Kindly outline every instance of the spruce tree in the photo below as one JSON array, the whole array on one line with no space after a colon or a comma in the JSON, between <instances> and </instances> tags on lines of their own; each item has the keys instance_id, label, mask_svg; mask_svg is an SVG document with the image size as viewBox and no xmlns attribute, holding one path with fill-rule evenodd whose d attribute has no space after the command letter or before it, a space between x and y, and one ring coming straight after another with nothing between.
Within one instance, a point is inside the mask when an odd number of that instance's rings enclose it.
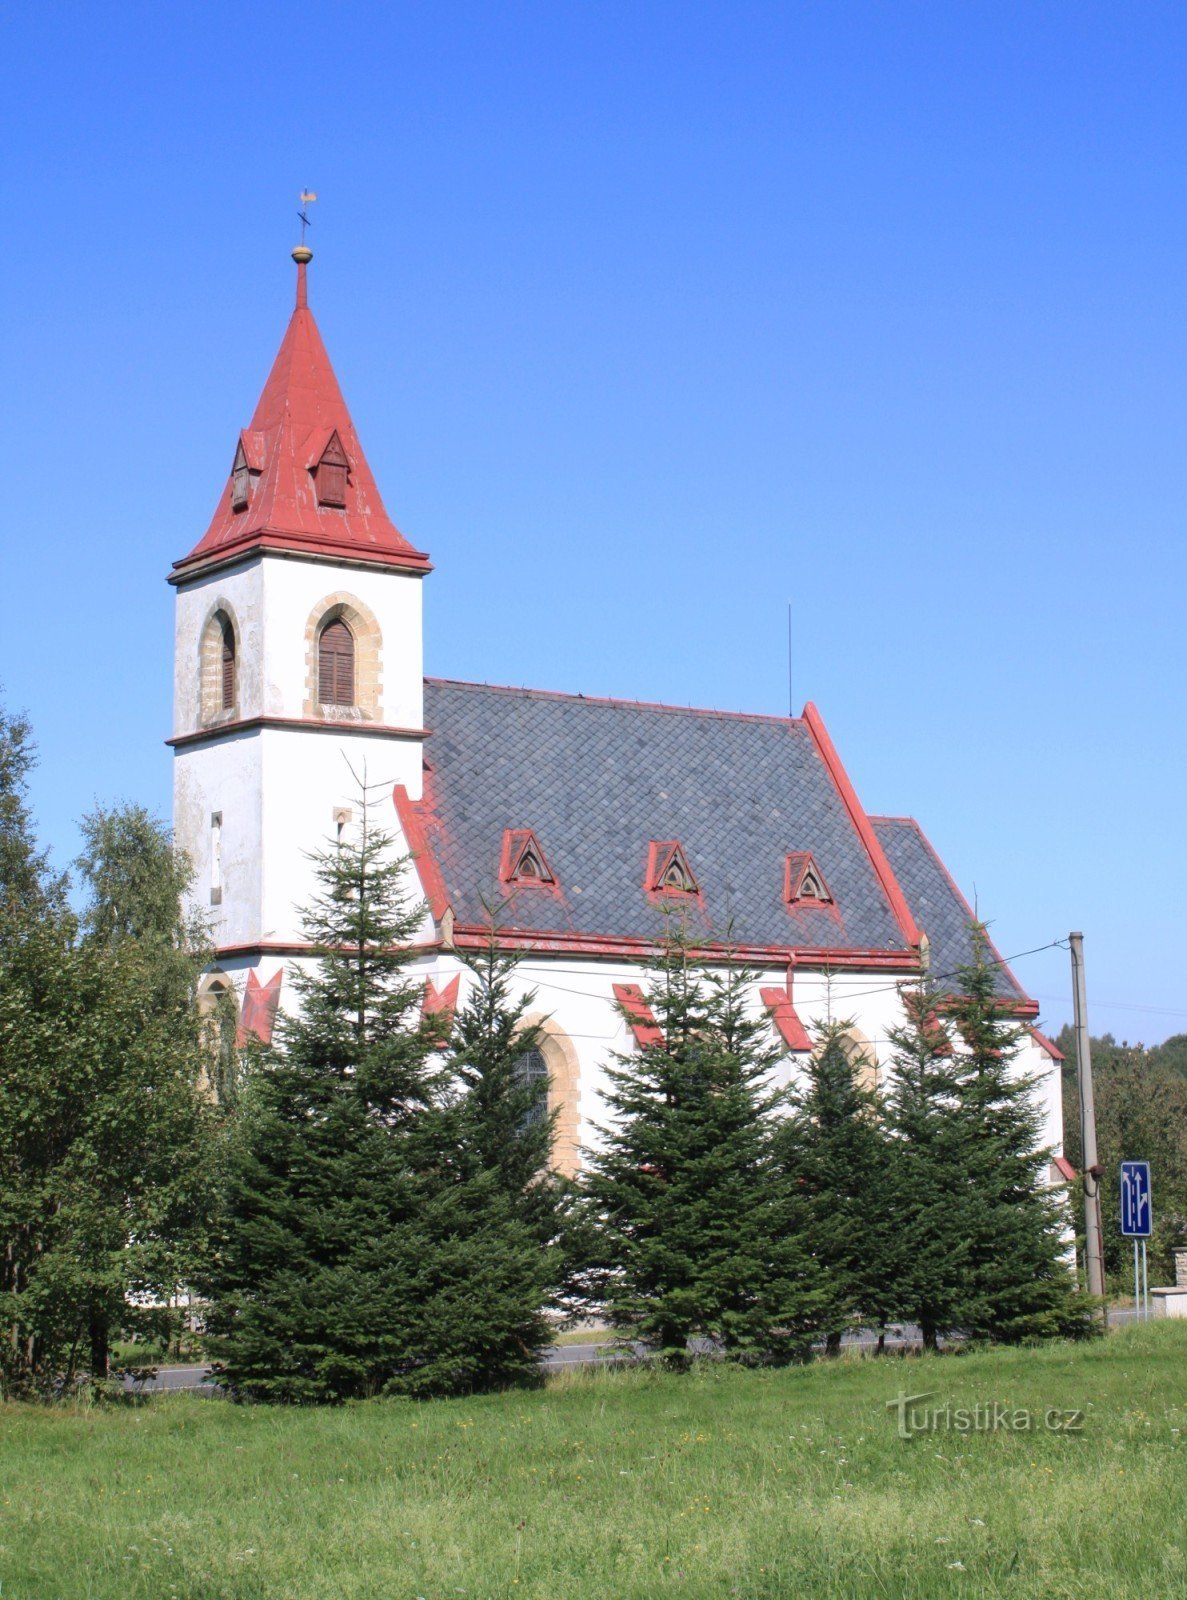
<instances>
[{"instance_id":1,"label":"spruce tree","mask_svg":"<svg viewBox=\"0 0 1187 1600\"><path fill-rule=\"evenodd\" d=\"M806 1208L806 1224L812 1253L821 1271L824 1297L818 1321L830 1353L836 1353L844 1331L858 1325L883 1326L897 1311L898 1239L887 1203L893 1155L882 1124L880 1098L859 1080L861 1059L853 1054L846 1037L851 1024L837 1021L822 1026L803 1077L791 1093L792 1115L779 1132L778 1147L786 1179L797 1185Z\"/></svg>"},{"instance_id":2,"label":"spruce tree","mask_svg":"<svg viewBox=\"0 0 1187 1600\"><path fill-rule=\"evenodd\" d=\"M616 1059L607 1099L613 1119L591 1161L585 1189L595 1219L600 1269L589 1276L589 1289L621 1334L644 1342L674 1368L686 1366L695 1340L706 1340L729 1356L746 1360L787 1360L804 1351L819 1305L818 1277L802 1241L802 1220L794 1187L785 1180L772 1148L779 1096L768 1084L777 1053L768 1042L766 1022L754 1019L744 1004L750 976L729 959L718 972L708 972L693 961L683 929L669 929L646 992L660 1037Z\"/></svg>"},{"instance_id":3,"label":"spruce tree","mask_svg":"<svg viewBox=\"0 0 1187 1600\"><path fill-rule=\"evenodd\" d=\"M1068 1216L1061 1195L1044 1181L1051 1152L1040 1145L1041 1122L1034 1100L1034 1082L1015 1067L1022 1035L997 992L997 965L990 957L984 926L972 925L973 958L958 974L959 992L948 1001L947 1012L959 1038L955 1113L962 1135L968 1273L959 1309L961 1324L972 1337L1011 1342L1045 1336L1090 1333L1087 1298L1077 1294L1068 1259Z\"/></svg>"},{"instance_id":4,"label":"spruce tree","mask_svg":"<svg viewBox=\"0 0 1187 1600\"><path fill-rule=\"evenodd\" d=\"M967 1291L970 1267L969 1185L965 1150L966 1124L960 1115L963 1067L954 1054L949 1034L940 1018L945 998L924 973L916 983L904 987L904 1021L887 1029L893 1050L891 1085L885 1099L886 1124L893 1137L891 1170L887 1198L898 1240L897 1296L901 1318L919 1325L925 1347L934 1350L939 1335L959 1328Z\"/></svg>"},{"instance_id":5,"label":"spruce tree","mask_svg":"<svg viewBox=\"0 0 1187 1600\"><path fill-rule=\"evenodd\" d=\"M452 1022L449 1038L449 1065L456 1078L455 1101L463 1114L461 1146L472 1169L491 1172L517 1215L546 1251L556 1250L565 1231L567 1188L552 1167L557 1112L549 1110L547 1084L524 1075L525 1058L542 1047L541 1026L524 1022L537 1001L534 989L515 997L513 991L519 956L500 945L497 927L492 923L486 946L467 962L471 980L468 997Z\"/></svg>"},{"instance_id":6,"label":"spruce tree","mask_svg":"<svg viewBox=\"0 0 1187 1600\"><path fill-rule=\"evenodd\" d=\"M404 892L405 863L395 856L391 836L376 829L364 792L360 835L313 857L320 889L304 922L319 951L316 965L297 979L302 1011L278 1027L278 1041L244 1091L217 1248L205 1281L211 1304L209 1326L225 1383L239 1397L311 1402L389 1393L455 1393L538 1375L536 1356L545 1339L540 1313L549 1269L523 1181L527 1146L539 1144L540 1134L499 1143L492 1129L524 1111L513 1084L488 1084L494 1045L485 1054L477 1001L470 1010L455 1072L440 1017L420 1018L423 985L408 972L419 914ZM487 1014L487 1041L504 1036L499 1003Z\"/></svg>"}]
</instances>

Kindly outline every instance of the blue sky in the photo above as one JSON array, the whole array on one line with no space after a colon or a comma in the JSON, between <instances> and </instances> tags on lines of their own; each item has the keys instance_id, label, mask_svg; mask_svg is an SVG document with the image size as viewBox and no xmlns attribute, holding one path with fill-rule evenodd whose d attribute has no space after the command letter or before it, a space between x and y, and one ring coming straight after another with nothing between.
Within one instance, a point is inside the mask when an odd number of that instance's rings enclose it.
<instances>
[{"instance_id":1,"label":"blue sky","mask_svg":"<svg viewBox=\"0 0 1187 1600\"><path fill-rule=\"evenodd\" d=\"M1174 5L294 4L10 7L3 25L3 436L14 455L3 500L0 677L8 704L30 712L42 752L34 797L43 834L63 862L76 851L75 818L95 802L131 797L168 812L172 621L166 570L202 533L288 317L298 189L315 187L311 300L390 512L437 566L427 588L427 671L443 675L736 709L786 709L786 603L794 605L794 701L816 700L867 809L916 814L1009 955L1084 929L1094 1030L1150 1041L1187 1028L1183 967L1183 610L1187 492L1187 10ZM1067 956L1055 949L1017 963L1052 1028L1069 1016Z\"/></svg>"}]
</instances>

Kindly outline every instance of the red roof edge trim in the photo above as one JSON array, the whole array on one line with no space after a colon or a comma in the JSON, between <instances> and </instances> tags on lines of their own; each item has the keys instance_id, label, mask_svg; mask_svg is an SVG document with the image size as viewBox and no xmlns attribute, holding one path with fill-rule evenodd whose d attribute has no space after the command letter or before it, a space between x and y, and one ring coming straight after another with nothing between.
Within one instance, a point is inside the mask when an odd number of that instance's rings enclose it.
<instances>
[{"instance_id":1,"label":"red roof edge trim","mask_svg":"<svg viewBox=\"0 0 1187 1600\"><path fill-rule=\"evenodd\" d=\"M457 974L439 990L432 978L426 978L424 996L422 1002L422 1017L427 1018L439 1014L443 1015L447 1026L451 1025L453 1016L457 1008L460 985L460 974Z\"/></svg>"},{"instance_id":2,"label":"red roof edge trim","mask_svg":"<svg viewBox=\"0 0 1187 1600\"><path fill-rule=\"evenodd\" d=\"M237 1035L237 1045L242 1048L251 1038L266 1046L271 1044L283 978L282 968L265 985L261 985L255 970L249 971L243 998Z\"/></svg>"},{"instance_id":3,"label":"red roof edge trim","mask_svg":"<svg viewBox=\"0 0 1187 1600\"><path fill-rule=\"evenodd\" d=\"M636 1042L640 1048L664 1045L664 1036L639 985L614 983L612 987L616 999L625 1016Z\"/></svg>"},{"instance_id":4,"label":"red roof edge trim","mask_svg":"<svg viewBox=\"0 0 1187 1600\"><path fill-rule=\"evenodd\" d=\"M1052 1164L1064 1180L1068 1182L1074 1182L1079 1175L1071 1162L1063 1154L1052 1157Z\"/></svg>"},{"instance_id":5,"label":"red roof edge trim","mask_svg":"<svg viewBox=\"0 0 1187 1600\"><path fill-rule=\"evenodd\" d=\"M917 948L920 934L902 891L878 840L869 817L864 811L814 703L808 702L804 706L803 719L811 734L820 755L857 831L898 924L908 944Z\"/></svg>"},{"instance_id":6,"label":"red roof edge trim","mask_svg":"<svg viewBox=\"0 0 1187 1600\"><path fill-rule=\"evenodd\" d=\"M448 907L448 900L443 878L428 841L426 810L424 803L412 802L404 785L396 784L392 794L407 845L412 855L425 897L434 920L440 921Z\"/></svg>"},{"instance_id":7,"label":"red roof edge trim","mask_svg":"<svg viewBox=\"0 0 1187 1600\"><path fill-rule=\"evenodd\" d=\"M1028 1031L1033 1039L1039 1046L1053 1061L1061 1063L1066 1059L1064 1053L1041 1031L1037 1027L1029 1026Z\"/></svg>"},{"instance_id":8,"label":"red roof edge trim","mask_svg":"<svg viewBox=\"0 0 1187 1600\"><path fill-rule=\"evenodd\" d=\"M796 1011L790 995L783 989L775 987L762 987L760 991L760 998L770 1014L773 1023L790 1050L797 1051L812 1051L811 1039Z\"/></svg>"},{"instance_id":9,"label":"red roof edge trim","mask_svg":"<svg viewBox=\"0 0 1187 1600\"><path fill-rule=\"evenodd\" d=\"M289 530L266 530L224 543L217 548L204 551L196 550L189 555L174 562L168 581L179 583L234 563L250 554L267 551L299 557L318 558L366 567L378 566L388 570L425 574L433 570L428 556L411 548L395 553L369 549L347 541L305 535Z\"/></svg>"}]
</instances>

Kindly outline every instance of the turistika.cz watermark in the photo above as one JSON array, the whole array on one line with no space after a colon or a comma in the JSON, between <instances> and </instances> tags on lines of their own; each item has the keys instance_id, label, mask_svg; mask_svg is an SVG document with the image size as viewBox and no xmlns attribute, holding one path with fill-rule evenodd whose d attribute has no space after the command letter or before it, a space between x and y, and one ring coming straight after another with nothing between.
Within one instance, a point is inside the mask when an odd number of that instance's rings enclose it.
<instances>
[{"instance_id":1,"label":"turistika.cz watermark","mask_svg":"<svg viewBox=\"0 0 1187 1600\"><path fill-rule=\"evenodd\" d=\"M897 1412L897 1430L900 1438L909 1439L919 1434L951 1433L962 1434L1004 1432L1077 1434L1083 1431L1084 1414L1082 1410L1059 1408L1032 1409L995 1401L978 1402L971 1406L957 1406L950 1400L937 1405L927 1404L937 1398L937 1391L911 1395L901 1392L892 1400L886 1402L886 1409Z\"/></svg>"}]
</instances>

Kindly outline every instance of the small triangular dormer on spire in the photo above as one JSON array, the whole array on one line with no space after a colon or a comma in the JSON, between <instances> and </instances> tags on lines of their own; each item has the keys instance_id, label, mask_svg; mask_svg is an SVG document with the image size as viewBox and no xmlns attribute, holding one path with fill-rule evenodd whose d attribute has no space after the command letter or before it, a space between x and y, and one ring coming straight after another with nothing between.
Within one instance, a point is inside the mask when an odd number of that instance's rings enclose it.
<instances>
[{"instance_id":1,"label":"small triangular dormer on spire","mask_svg":"<svg viewBox=\"0 0 1187 1600\"><path fill-rule=\"evenodd\" d=\"M650 842L646 887L650 894L681 896L699 896L700 890L683 848L678 839Z\"/></svg>"},{"instance_id":2,"label":"small triangular dormer on spire","mask_svg":"<svg viewBox=\"0 0 1187 1600\"><path fill-rule=\"evenodd\" d=\"M509 886L554 888L556 879L532 829L507 829L504 833L499 876L502 883Z\"/></svg>"},{"instance_id":3,"label":"small triangular dormer on spire","mask_svg":"<svg viewBox=\"0 0 1187 1600\"><path fill-rule=\"evenodd\" d=\"M832 894L811 852L788 852L785 862L784 902L793 907L832 904Z\"/></svg>"}]
</instances>

